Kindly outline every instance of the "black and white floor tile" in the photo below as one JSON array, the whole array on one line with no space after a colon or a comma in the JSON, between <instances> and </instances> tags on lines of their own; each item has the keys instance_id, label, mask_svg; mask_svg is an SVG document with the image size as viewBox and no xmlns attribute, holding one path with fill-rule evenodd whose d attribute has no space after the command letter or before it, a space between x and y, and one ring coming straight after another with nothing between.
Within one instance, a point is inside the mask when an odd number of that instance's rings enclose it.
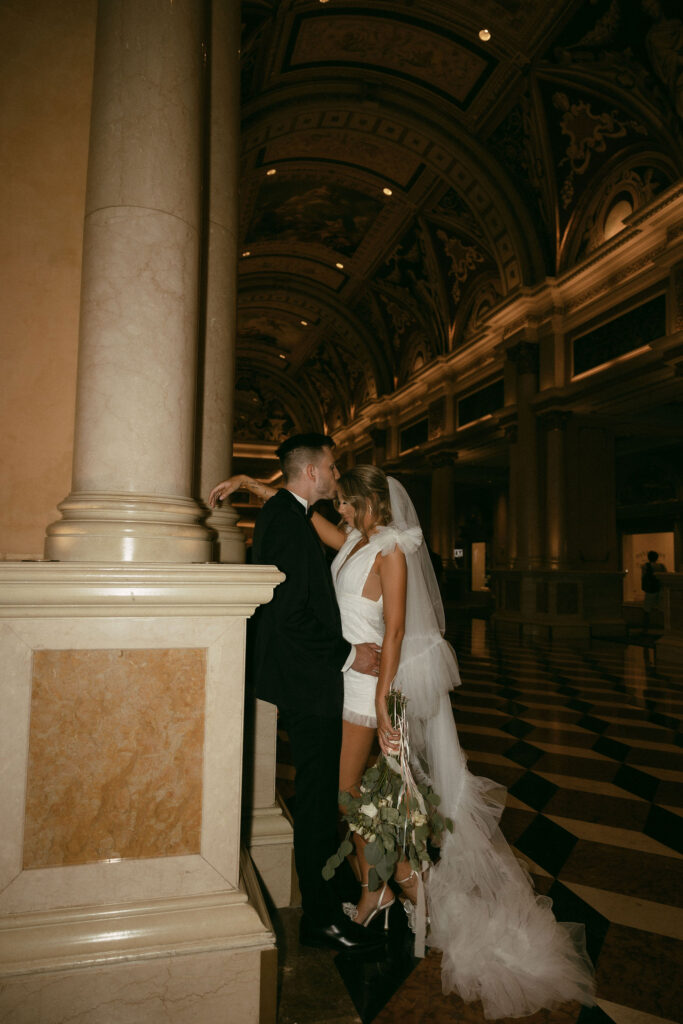
<instances>
[{"instance_id":1,"label":"black and white floor tile","mask_svg":"<svg viewBox=\"0 0 683 1024\"><path fill-rule=\"evenodd\" d=\"M538 890L551 896L557 918L585 923L589 953L596 965L598 1007L588 1010L572 1005L534 1015L534 1024L650 1024L683 1021L683 681L658 674L650 641L626 644L593 641L586 649L495 638L484 619L459 624L448 634L458 653L463 684L451 698L460 738L472 771L496 780L509 788L502 828L506 837L529 867ZM483 1024L481 1007L441 993L438 953L416 962L409 955L410 943L397 905L393 920L393 947L387 962L353 969L331 954L300 950L296 941L297 909L280 913L284 952L278 1024L448 1024L452 1021ZM294 787L283 734L278 772L284 797L294 799ZM325 992L324 1005L310 995L313 976L318 993Z\"/></svg>"}]
</instances>

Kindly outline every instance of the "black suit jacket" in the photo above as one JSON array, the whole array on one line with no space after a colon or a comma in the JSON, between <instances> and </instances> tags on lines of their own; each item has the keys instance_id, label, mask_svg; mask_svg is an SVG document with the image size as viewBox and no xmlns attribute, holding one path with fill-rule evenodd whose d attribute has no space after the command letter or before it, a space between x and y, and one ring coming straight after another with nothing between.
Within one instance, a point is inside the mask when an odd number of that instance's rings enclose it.
<instances>
[{"instance_id":1,"label":"black suit jacket","mask_svg":"<svg viewBox=\"0 0 683 1024\"><path fill-rule=\"evenodd\" d=\"M343 679L341 669L350 651L350 645L342 636L340 615L325 554L301 503L285 488L267 502L257 518L254 535L253 559L256 563L276 565L288 578L275 589L272 601L258 609L252 663L253 679L256 696L277 705L284 710L308 711L327 717L340 716L343 702Z\"/></svg>"}]
</instances>

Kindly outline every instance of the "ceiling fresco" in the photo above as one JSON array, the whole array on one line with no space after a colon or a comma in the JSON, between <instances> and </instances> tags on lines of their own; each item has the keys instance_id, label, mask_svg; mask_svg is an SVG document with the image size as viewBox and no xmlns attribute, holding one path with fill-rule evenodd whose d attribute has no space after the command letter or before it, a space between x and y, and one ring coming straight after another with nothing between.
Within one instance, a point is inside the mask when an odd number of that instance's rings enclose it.
<instances>
[{"instance_id":1,"label":"ceiling fresco","mask_svg":"<svg viewBox=\"0 0 683 1024\"><path fill-rule=\"evenodd\" d=\"M445 29L418 22L416 18L407 18L394 11L379 12L375 7L357 11L315 10L298 16L293 26L291 39L283 71L305 68L347 67L374 74L397 76L419 88L432 90L465 107L493 69L495 61Z\"/></svg>"},{"instance_id":2,"label":"ceiling fresco","mask_svg":"<svg viewBox=\"0 0 683 1024\"><path fill-rule=\"evenodd\" d=\"M365 404L417 380L424 365L476 340L477 332L500 301L566 268L598 246L621 217L641 207L680 176L683 165L682 14L673 0L481 0L476 5L460 0L243 0L240 272L238 326L236 440L270 446L294 429L336 429L352 421Z\"/></svg>"}]
</instances>

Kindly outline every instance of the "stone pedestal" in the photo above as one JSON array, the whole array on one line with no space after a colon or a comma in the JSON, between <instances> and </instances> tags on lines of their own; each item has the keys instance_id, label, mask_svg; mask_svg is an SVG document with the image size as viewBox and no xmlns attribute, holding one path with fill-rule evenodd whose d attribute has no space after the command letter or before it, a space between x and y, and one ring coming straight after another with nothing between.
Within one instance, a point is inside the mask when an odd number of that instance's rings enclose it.
<instances>
[{"instance_id":1,"label":"stone pedestal","mask_svg":"<svg viewBox=\"0 0 683 1024\"><path fill-rule=\"evenodd\" d=\"M143 1021L147 1024L207 1024L275 1022L276 941L250 858L240 847L245 625L256 606L269 600L282 575L270 567L5 563L0 566L0 662L2 669L0 835L0 1019L17 1024L58 1024L79 1018L93 1024Z\"/></svg>"}]
</instances>

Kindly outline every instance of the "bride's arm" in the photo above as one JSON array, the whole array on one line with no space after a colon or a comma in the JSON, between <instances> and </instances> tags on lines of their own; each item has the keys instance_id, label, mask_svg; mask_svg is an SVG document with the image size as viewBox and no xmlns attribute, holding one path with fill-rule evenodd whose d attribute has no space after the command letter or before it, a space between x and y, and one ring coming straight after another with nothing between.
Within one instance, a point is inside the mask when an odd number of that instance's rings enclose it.
<instances>
[{"instance_id":1,"label":"bride's arm","mask_svg":"<svg viewBox=\"0 0 683 1024\"><path fill-rule=\"evenodd\" d=\"M347 535L342 529L329 522L326 518L319 513L314 511L311 516L311 522L317 534L325 545L336 550L340 549L346 539Z\"/></svg>"},{"instance_id":2,"label":"bride's arm","mask_svg":"<svg viewBox=\"0 0 683 1024\"><path fill-rule=\"evenodd\" d=\"M406 588L407 577L405 556L398 547L394 551L384 556L380 556L378 569L383 597L383 612L385 628L375 700L379 743L383 753L395 753L395 745L398 739L391 722L386 701L392 682L398 670L402 643L405 630Z\"/></svg>"},{"instance_id":3,"label":"bride's arm","mask_svg":"<svg viewBox=\"0 0 683 1024\"><path fill-rule=\"evenodd\" d=\"M259 481L244 474L238 474L216 485L212 490L209 496L208 503L210 507L214 508L219 500L223 500L236 491L246 489L253 493L264 501L268 501L278 490L261 481Z\"/></svg>"}]
</instances>

